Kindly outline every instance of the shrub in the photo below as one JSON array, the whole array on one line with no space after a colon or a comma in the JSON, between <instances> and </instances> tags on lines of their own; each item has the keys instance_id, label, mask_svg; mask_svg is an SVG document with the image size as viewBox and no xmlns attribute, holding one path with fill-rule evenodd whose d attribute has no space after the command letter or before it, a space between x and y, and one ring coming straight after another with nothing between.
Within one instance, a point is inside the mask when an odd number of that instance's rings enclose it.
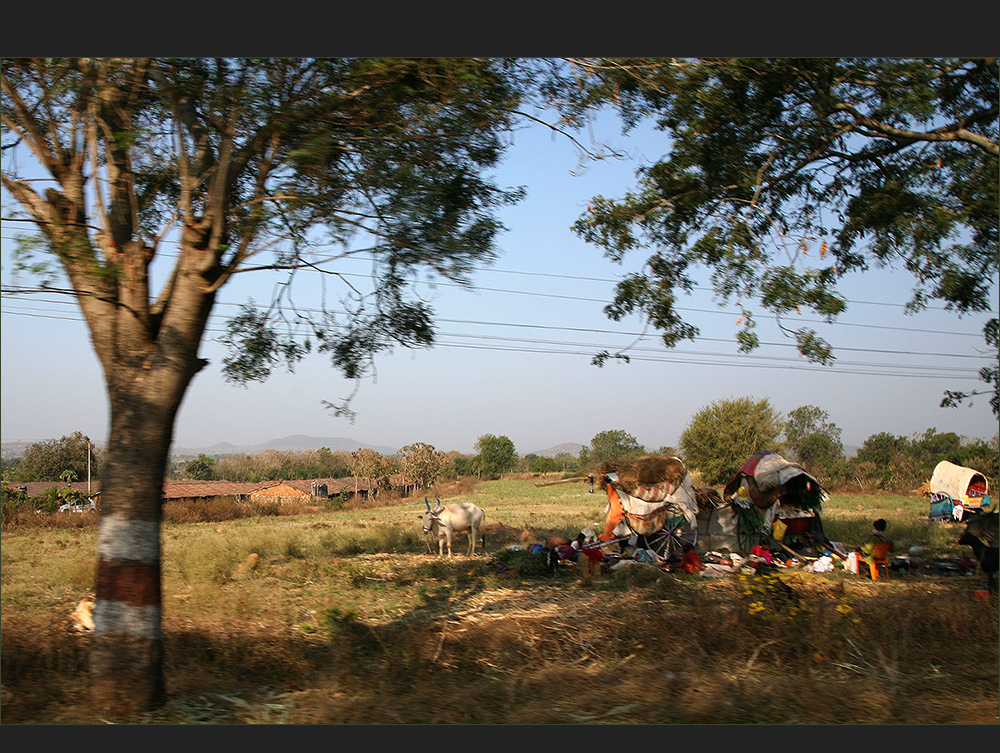
<instances>
[{"instance_id":1,"label":"shrub","mask_svg":"<svg viewBox=\"0 0 1000 753\"><path fill-rule=\"evenodd\" d=\"M623 567L611 571L610 578L613 583L620 586L645 586L653 584L659 581L664 573L657 567L649 564L637 563L636 564Z\"/></svg>"},{"instance_id":2,"label":"shrub","mask_svg":"<svg viewBox=\"0 0 1000 753\"><path fill-rule=\"evenodd\" d=\"M524 577L540 577L546 575L544 561L541 555L523 550L513 550L507 549L502 551L496 556L494 561L502 564Z\"/></svg>"},{"instance_id":3,"label":"shrub","mask_svg":"<svg viewBox=\"0 0 1000 753\"><path fill-rule=\"evenodd\" d=\"M322 621L327 636L335 640L343 641L350 645L353 654L369 654L378 648L378 642L372 629L360 621L357 614L352 610L343 611L338 608L334 607L323 611L322 616Z\"/></svg>"},{"instance_id":4,"label":"shrub","mask_svg":"<svg viewBox=\"0 0 1000 753\"><path fill-rule=\"evenodd\" d=\"M26 493L3 484L0 488L0 528L7 530L13 526L18 518L25 513L31 511Z\"/></svg>"}]
</instances>

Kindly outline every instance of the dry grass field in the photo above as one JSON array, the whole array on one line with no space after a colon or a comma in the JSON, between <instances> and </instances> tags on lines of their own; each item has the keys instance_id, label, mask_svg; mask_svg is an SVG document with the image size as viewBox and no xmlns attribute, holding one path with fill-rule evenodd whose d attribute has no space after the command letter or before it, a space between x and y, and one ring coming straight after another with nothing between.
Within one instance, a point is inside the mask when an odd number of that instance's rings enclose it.
<instances>
[{"instance_id":1,"label":"dry grass field","mask_svg":"<svg viewBox=\"0 0 1000 753\"><path fill-rule=\"evenodd\" d=\"M182 510L168 511L163 528L164 621L168 704L136 724L938 724L998 724L998 601L977 599L983 576L940 575L930 570L874 583L843 572L809 573L787 568L776 577L736 575L706 579L637 565L584 581L571 564L548 576L537 567L511 554L508 547L601 525L605 499L582 483L539 487L530 480L508 480L434 491L443 501L472 500L486 510L487 552L468 559L462 534L453 560L439 560L416 521L424 499L386 500L380 505L223 520L186 520ZM73 516L73 526L13 527L2 532L2 691L0 721L5 724L97 724L87 704L87 635L69 632L69 614L94 585L94 524L86 514ZM921 498L834 496L824 508L826 535L850 546L862 542L874 517L885 517L900 549L918 543L932 556L968 554L955 544L960 525L930 523Z\"/></svg>"}]
</instances>

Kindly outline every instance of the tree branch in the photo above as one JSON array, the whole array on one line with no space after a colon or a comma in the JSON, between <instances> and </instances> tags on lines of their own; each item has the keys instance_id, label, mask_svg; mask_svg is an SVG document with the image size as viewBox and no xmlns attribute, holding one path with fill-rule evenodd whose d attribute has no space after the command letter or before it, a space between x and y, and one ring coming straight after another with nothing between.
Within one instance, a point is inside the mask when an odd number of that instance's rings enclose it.
<instances>
[{"instance_id":1,"label":"tree branch","mask_svg":"<svg viewBox=\"0 0 1000 753\"><path fill-rule=\"evenodd\" d=\"M1000 145L979 134L968 131L964 126L969 123L997 117L998 107L993 107L963 119L956 123L925 132L897 128L863 115L854 105L840 101L832 106L833 111L847 112L853 116L857 124L862 125L876 133L900 141L913 143L917 141L942 142L961 140L975 145L994 156L1000 156Z\"/></svg>"}]
</instances>

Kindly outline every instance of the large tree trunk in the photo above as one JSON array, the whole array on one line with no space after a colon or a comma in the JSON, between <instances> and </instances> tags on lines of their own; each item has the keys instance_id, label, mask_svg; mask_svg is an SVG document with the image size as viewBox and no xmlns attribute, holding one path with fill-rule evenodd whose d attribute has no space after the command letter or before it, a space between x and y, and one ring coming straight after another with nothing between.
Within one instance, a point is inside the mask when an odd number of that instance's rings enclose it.
<instances>
[{"instance_id":1,"label":"large tree trunk","mask_svg":"<svg viewBox=\"0 0 1000 753\"><path fill-rule=\"evenodd\" d=\"M170 302L161 315L135 316L134 312L147 312L142 283L125 287L112 313L87 319L94 323L115 316L118 322L105 333L92 322L91 331L96 350L104 368L111 412L109 438L103 469L97 543L98 561L94 635L90 660L91 698L95 711L106 718L123 719L160 707L166 699L163 665L160 522L164 480L177 412L193 376L206 364L196 354L214 297L198 271L193 271L180 262ZM144 283L144 271L133 275Z\"/></svg>"},{"instance_id":2,"label":"large tree trunk","mask_svg":"<svg viewBox=\"0 0 1000 753\"><path fill-rule=\"evenodd\" d=\"M98 561L94 635L90 659L92 703L100 716L125 719L136 713L157 708L166 700L163 666L160 521L163 484L176 408L137 401L112 392L110 435L102 481L102 494L97 543Z\"/></svg>"}]
</instances>

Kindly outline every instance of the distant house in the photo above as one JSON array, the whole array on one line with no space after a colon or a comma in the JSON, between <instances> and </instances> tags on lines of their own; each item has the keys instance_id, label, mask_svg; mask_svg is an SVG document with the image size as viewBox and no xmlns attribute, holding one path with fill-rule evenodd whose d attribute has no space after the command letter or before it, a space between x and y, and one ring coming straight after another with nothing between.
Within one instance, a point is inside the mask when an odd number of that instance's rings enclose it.
<instances>
[{"instance_id":1,"label":"distant house","mask_svg":"<svg viewBox=\"0 0 1000 753\"><path fill-rule=\"evenodd\" d=\"M325 478L305 480L271 481L259 483L218 481L168 481L164 483L163 501L195 501L219 498L232 498L239 502L250 500L276 499L280 500L297 499L302 501L317 500L338 497L345 501L355 498L366 499L372 494L372 484L367 480L351 477L339 478ZM100 483L96 482L31 482L8 486L24 490L29 498L39 496L52 487L63 489L68 486L74 490L85 494L99 503L100 499ZM390 478L390 487L405 497L415 489L413 484L397 473Z\"/></svg>"},{"instance_id":2,"label":"distant house","mask_svg":"<svg viewBox=\"0 0 1000 753\"><path fill-rule=\"evenodd\" d=\"M254 483L246 482L208 481L167 481L164 485L163 501L195 501L219 498L231 498L239 502L248 499L259 485Z\"/></svg>"},{"instance_id":3,"label":"distant house","mask_svg":"<svg viewBox=\"0 0 1000 753\"><path fill-rule=\"evenodd\" d=\"M390 481L392 488L404 497L412 495L416 488L416 483L399 474L396 474L390 477Z\"/></svg>"},{"instance_id":4,"label":"distant house","mask_svg":"<svg viewBox=\"0 0 1000 753\"><path fill-rule=\"evenodd\" d=\"M61 482L29 482L18 484L4 482L5 486L24 491L28 498L40 496L53 487L59 490L69 487L74 491L85 495L89 498L99 502L100 496L100 486L98 482L72 482L68 483L60 481Z\"/></svg>"},{"instance_id":5,"label":"distant house","mask_svg":"<svg viewBox=\"0 0 1000 753\"><path fill-rule=\"evenodd\" d=\"M272 500L276 499L282 501L292 499L302 501L308 501L314 498L309 482L293 481L278 481L260 484L250 493L249 498L254 501ZM307 485L302 488L303 484Z\"/></svg>"},{"instance_id":6,"label":"distant house","mask_svg":"<svg viewBox=\"0 0 1000 753\"><path fill-rule=\"evenodd\" d=\"M346 499L356 496L363 499L368 498L376 488L369 480L353 477L328 480L328 496L339 496ZM388 478L388 488L402 496L409 496L415 490L415 484L400 474L394 474Z\"/></svg>"}]
</instances>

